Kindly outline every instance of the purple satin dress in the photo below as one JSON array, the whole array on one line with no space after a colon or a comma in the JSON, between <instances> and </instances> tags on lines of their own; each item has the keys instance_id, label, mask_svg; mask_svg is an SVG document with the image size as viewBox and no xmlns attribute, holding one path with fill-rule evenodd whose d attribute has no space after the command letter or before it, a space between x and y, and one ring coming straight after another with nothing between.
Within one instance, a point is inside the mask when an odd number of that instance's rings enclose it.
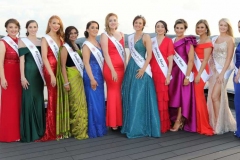
<instances>
[{"instance_id":1,"label":"purple satin dress","mask_svg":"<svg viewBox=\"0 0 240 160\"><path fill-rule=\"evenodd\" d=\"M185 76L175 62L173 63L172 74L173 78L170 82L169 87L169 96L170 98L169 103L170 117L171 121L175 122L176 120L178 107L182 107L182 115L185 119L184 124L184 130L187 131L192 132L196 132L197 127L196 124L196 108L195 101L194 86L194 82L189 83L189 85L185 86L183 84ZM174 48L176 52L180 55L187 65L188 61L188 54L190 49L190 45L196 46L197 45L196 38L192 36L188 36L174 43Z\"/></svg>"}]
</instances>

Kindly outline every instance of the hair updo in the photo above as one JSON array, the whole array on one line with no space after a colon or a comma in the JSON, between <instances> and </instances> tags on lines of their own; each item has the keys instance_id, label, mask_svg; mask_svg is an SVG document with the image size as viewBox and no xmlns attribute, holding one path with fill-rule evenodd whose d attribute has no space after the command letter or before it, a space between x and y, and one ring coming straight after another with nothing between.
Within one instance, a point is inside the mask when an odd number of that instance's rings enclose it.
<instances>
[{"instance_id":1,"label":"hair updo","mask_svg":"<svg viewBox=\"0 0 240 160\"><path fill-rule=\"evenodd\" d=\"M185 29L189 28L188 27L188 26L187 22L183 19L177 19L175 22L174 27L175 29L176 25L181 24L183 24Z\"/></svg>"},{"instance_id":2,"label":"hair updo","mask_svg":"<svg viewBox=\"0 0 240 160\"><path fill-rule=\"evenodd\" d=\"M98 22L94 21L91 21L87 23L86 27L86 31L84 31L84 35L86 39L87 38L89 37L89 32L88 34L87 29L89 29L90 26L92 26L90 25L94 23L98 25L98 29L99 29L99 25Z\"/></svg>"},{"instance_id":3,"label":"hair updo","mask_svg":"<svg viewBox=\"0 0 240 160\"><path fill-rule=\"evenodd\" d=\"M38 23L34 20L29 20L26 24L26 30L31 23L36 23L38 28ZM27 37L29 34L27 30L26 35Z\"/></svg>"},{"instance_id":4,"label":"hair updo","mask_svg":"<svg viewBox=\"0 0 240 160\"><path fill-rule=\"evenodd\" d=\"M19 35L20 35L20 31L21 27L20 29L20 24L16 19L10 18L12 19L8 19L5 23L5 28L7 28L10 23L12 23L18 26L19 31ZM7 30L6 31L7 33Z\"/></svg>"}]
</instances>

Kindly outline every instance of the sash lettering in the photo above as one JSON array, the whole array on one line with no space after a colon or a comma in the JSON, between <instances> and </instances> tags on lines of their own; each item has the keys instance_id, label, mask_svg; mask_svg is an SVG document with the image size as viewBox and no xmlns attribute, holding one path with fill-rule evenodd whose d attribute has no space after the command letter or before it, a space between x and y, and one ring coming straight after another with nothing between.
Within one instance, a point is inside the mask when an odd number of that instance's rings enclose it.
<instances>
[{"instance_id":1,"label":"sash lettering","mask_svg":"<svg viewBox=\"0 0 240 160\"><path fill-rule=\"evenodd\" d=\"M76 67L80 73L83 78L83 73L84 65L82 60L77 52L72 50L72 49L66 42L64 45L66 48L68 52Z\"/></svg>"},{"instance_id":2,"label":"sash lettering","mask_svg":"<svg viewBox=\"0 0 240 160\"><path fill-rule=\"evenodd\" d=\"M43 69L43 63L41 55L39 51L35 45L27 38L21 38L21 39L23 42L27 47L30 51L38 68L38 69L43 80L44 82Z\"/></svg>"},{"instance_id":3,"label":"sash lettering","mask_svg":"<svg viewBox=\"0 0 240 160\"><path fill-rule=\"evenodd\" d=\"M18 49L18 45L8 36L4 36L6 37L1 38L10 45L18 55L19 57Z\"/></svg>"},{"instance_id":4,"label":"sash lettering","mask_svg":"<svg viewBox=\"0 0 240 160\"><path fill-rule=\"evenodd\" d=\"M59 48L55 41L48 35L47 34L43 37L47 40L48 44L53 52L56 59L57 60L58 60L58 56Z\"/></svg>"},{"instance_id":5,"label":"sash lettering","mask_svg":"<svg viewBox=\"0 0 240 160\"><path fill-rule=\"evenodd\" d=\"M130 52L131 55L134 60L139 67L141 68L143 67L145 63L145 59L140 55L134 47L134 34L130 35L128 37L128 44ZM148 63L148 65L145 71L151 78L152 76L152 74L150 65Z\"/></svg>"},{"instance_id":6,"label":"sash lettering","mask_svg":"<svg viewBox=\"0 0 240 160\"><path fill-rule=\"evenodd\" d=\"M187 69L187 65L180 55L175 51L175 55L174 55L173 59L184 75L186 76ZM194 78L194 76L192 72L191 72L189 77L189 81L192 82L193 82ZM172 38L173 44L176 38L174 38L173 39Z\"/></svg>"},{"instance_id":7,"label":"sash lettering","mask_svg":"<svg viewBox=\"0 0 240 160\"><path fill-rule=\"evenodd\" d=\"M159 49L157 39L156 37L155 37L151 39L152 41L152 45L153 53L158 64L165 77L166 79L167 77L168 67L166 62L165 61L165 60L160 50Z\"/></svg>"},{"instance_id":8,"label":"sash lettering","mask_svg":"<svg viewBox=\"0 0 240 160\"><path fill-rule=\"evenodd\" d=\"M103 65L104 59L101 52L100 53L99 49L94 46L91 42L87 41L85 41L82 46L85 45L87 45L90 50L94 56L97 61L99 66L100 66L100 67L103 72Z\"/></svg>"},{"instance_id":9,"label":"sash lettering","mask_svg":"<svg viewBox=\"0 0 240 160\"><path fill-rule=\"evenodd\" d=\"M195 51L194 56L194 63L197 70L199 72L200 69L202 64L199 58L196 53ZM204 82L205 83L209 78L210 77L207 73L205 69L204 69L201 75L201 78Z\"/></svg>"},{"instance_id":10,"label":"sash lettering","mask_svg":"<svg viewBox=\"0 0 240 160\"><path fill-rule=\"evenodd\" d=\"M223 68L213 57L214 61L215 67L218 73L220 74ZM226 70L226 71L224 75L224 79L229 79L230 76L233 70L234 69L230 69ZM214 37L212 39L213 47L215 43L218 37L218 36ZM233 63L231 60L230 65L233 65Z\"/></svg>"},{"instance_id":11,"label":"sash lettering","mask_svg":"<svg viewBox=\"0 0 240 160\"><path fill-rule=\"evenodd\" d=\"M104 31L104 34L106 34L108 38L112 41L116 48L124 64L125 64L125 58L124 60L125 51L123 47L119 41L113 36L109 36L106 31L105 33Z\"/></svg>"}]
</instances>

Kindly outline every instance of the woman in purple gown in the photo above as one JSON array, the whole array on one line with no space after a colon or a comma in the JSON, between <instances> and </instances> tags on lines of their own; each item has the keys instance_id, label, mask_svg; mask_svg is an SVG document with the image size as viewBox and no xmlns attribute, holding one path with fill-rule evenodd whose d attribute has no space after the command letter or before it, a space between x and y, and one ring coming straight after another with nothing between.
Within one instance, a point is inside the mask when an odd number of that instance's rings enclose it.
<instances>
[{"instance_id":1,"label":"woman in purple gown","mask_svg":"<svg viewBox=\"0 0 240 160\"><path fill-rule=\"evenodd\" d=\"M174 61L172 71L172 79L169 86L169 95L170 99L169 103L170 117L171 121L175 122L173 126L170 130L173 131L177 131L183 128L184 125L184 131L196 132L196 111L195 100L193 78L192 70L194 63L194 47L197 43L195 37L189 36L185 37L184 33L188 26L186 21L182 19L178 19L175 23L174 28L177 37L173 39L174 43L174 48L176 52L174 57Z\"/></svg>"}]
</instances>

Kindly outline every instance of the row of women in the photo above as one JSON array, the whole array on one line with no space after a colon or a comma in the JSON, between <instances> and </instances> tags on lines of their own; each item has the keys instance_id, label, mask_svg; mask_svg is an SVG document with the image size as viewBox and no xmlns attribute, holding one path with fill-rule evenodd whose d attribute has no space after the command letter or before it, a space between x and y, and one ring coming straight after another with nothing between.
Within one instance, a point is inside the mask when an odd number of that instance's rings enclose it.
<instances>
[{"instance_id":1,"label":"row of women","mask_svg":"<svg viewBox=\"0 0 240 160\"><path fill-rule=\"evenodd\" d=\"M37 21L31 20L26 23L27 38L17 38L20 28L19 21L10 18L5 24L8 35L0 40L0 67L1 89L0 124L0 142L7 142L19 141L24 142L53 140L71 137L78 139L101 137L107 133L107 127L111 127L114 132L119 130L129 138L134 138L146 136L160 137L162 132L183 130L191 132L196 132L207 135L220 134L230 131L236 131L235 135L240 137L240 126L236 127L236 122L229 108L226 87L230 75L234 67L232 60L234 49L234 40L232 28L228 19L220 19L219 24L220 35L211 40L209 26L206 20L199 20L196 25L196 34L200 36L197 43L195 36L185 36L184 33L188 27L187 22L182 19L176 20L174 27L176 38L172 39L165 36L168 31L167 24L161 20L156 23L155 28L156 36L151 39L149 35L142 33L147 20L141 16L136 16L133 21L135 33L128 36L128 45L131 55L127 58L124 45L124 34L118 31L118 18L116 14L110 12L105 19L105 32L101 34L100 44L96 39L99 29L99 24L95 21L90 21L87 25L84 33L86 40L83 44L81 53L80 46L75 44L78 34L78 30L72 26L67 27L64 34L62 20L57 16L53 16L49 19L45 36L40 41L36 35L38 27ZM240 75L240 46L238 45L236 52L236 58L234 79L236 116L238 126L240 123L239 111L240 107L237 98L240 93L239 79ZM48 91L48 100L46 116L45 111L43 94L44 80ZM207 103L204 94L204 87L207 80L209 88ZM104 87L104 79L107 85L107 103L105 111Z\"/></svg>"}]
</instances>

